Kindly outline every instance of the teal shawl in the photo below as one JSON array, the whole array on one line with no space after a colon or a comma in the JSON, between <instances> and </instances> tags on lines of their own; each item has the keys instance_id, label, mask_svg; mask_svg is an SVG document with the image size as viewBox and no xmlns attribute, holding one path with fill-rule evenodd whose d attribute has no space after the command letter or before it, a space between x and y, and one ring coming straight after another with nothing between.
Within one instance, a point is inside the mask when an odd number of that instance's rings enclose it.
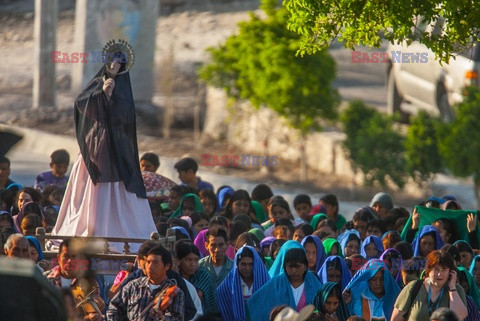
<instances>
[{"instance_id":1,"label":"teal shawl","mask_svg":"<svg viewBox=\"0 0 480 321\"><path fill-rule=\"evenodd\" d=\"M286 304L295 310L296 308L295 302L288 277L286 273L282 273L273 278L252 295L252 297L247 301L248 309L250 312L251 320L258 321L265 321L269 320L269 316L273 308L279 305ZM317 291L321 286L320 282L316 276L309 271L307 271L304 279L305 286L304 290L306 295L306 304L312 304Z\"/></svg>"},{"instance_id":2,"label":"teal shawl","mask_svg":"<svg viewBox=\"0 0 480 321\"><path fill-rule=\"evenodd\" d=\"M269 274L271 278L280 274L284 272L284 261L285 255L287 251L293 248L300 248L304 250L303 246L298 242L296 241L290 240L288 241L282 245L270 269L269 270Z\"/></svg>"}]
</instances>

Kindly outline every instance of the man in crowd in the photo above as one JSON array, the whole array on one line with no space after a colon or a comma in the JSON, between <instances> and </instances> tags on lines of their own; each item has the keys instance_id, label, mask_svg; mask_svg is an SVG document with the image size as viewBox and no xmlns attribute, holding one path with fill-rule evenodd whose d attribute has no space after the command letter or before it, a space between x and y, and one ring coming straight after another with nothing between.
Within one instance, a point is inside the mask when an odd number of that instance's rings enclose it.
<instances>
[{"instance_id":1,"label":"man in crowd","mask_svg":"<svg viewBox=\"0 0 480 321\"><path fill-rule=\"evenodd\" d=\"M175 281L167 277L167 271L172 267L172 257L169 251L160 244L150 250L147 255L145 267L147 276L136 279L126 284L120 291L111 301L107 313L107 320L112 321L142 320L147 321L159 320L174 321L184 321L184 292L178 288ZM174 293L170 298L169 304L163 304L165 297L169 293Z\"/></svg>"},{"instance_id":2,"label":"man in crowd","mask_svg":"<svg viewBox=\"0 0 480 321\"><path fill-rule=\"evenodd\" d=\"M196 176L196 173L198 169L198 163L192 158L188 157L180 160L173 166L177 171L179 175L179 178L183 184L191 186L197 190L197 191L201 191L203 189L213 189L213 186L210 182L202 181L200 177Z\"/></svg>"},{"instance_id":3,"label":"man in crowd","mask_svg":"<svg viewBox=\"0 0 480 321\"><path fill-rule=\"evenodd\" d=\"M83 315L83 320L96 321L102 321L102 316L101 312L105 307L105 301L100 297L99 284L93 275L87 273L89 266L88 262L79 249L81 244L79 239L71 238L63 241L60 245L57 257L58 265L44 273L44 276L56 287L64 289L66 288L71 290L75 299L75 305L80 304L76 312L80 315Z\"/></svg>"},{"instance_id":4,"label":"man in crowd","mask_svg":"<svg viewBox=\"0 0 480 321\"><path fill-rule=\"evenodd\" d=\"M15 183L14 181L9 178L10 172L11 174L10 165L10 161L7 157L0 155L0 189L6 188L11 184Z\"/></svg>"},{"instance_id":5,"label":"man in crowd","mask_svg":"<svg viewBox=\"0 0 480 321\"><path fill-rule=\"evenodd\" d=\"M30 258L29 243L26 237L23 234L17 233L9 236L4 246L4 252L6 256L12 258L12 257L28 259Z\"/></svg>"},{"instance_id":6,"label":"man in crowd","mask_svg":"<svg viewBox=\"0 0 480 321\"><path fill-rule=\"evenodd\" d=\"M130 273L118 284L114 284L111 289L109 295L110 298L113 298L117 293L121 292L122 288L128 284L132 281L147 276L146 263L147 255L150 250L160 245L159 243L153 240L146 240L140 247L137 256L137 260L139 268L135 270ZM167 278L175 280L179 288L183 291L184 295L184 320L192 320L196 313L196 309L193 300L189 294L187 286L184 280L181 275L171 269L167 270Z\"/></svg>"},{"instance_id":7,"label":"man in crowd","mask_svg":"<svg viewBox=\"0 0 480 321\"><path fill-rule=\"evenodd\" d=\"M215 287L218 287L228 274L234 268L234 262L226 256L226 251L228 244L227 234L223 229L213 228L208 230L206 235L207 241L204 245L209 252L209 256L202 258L199 262L199 267L207 269L210 273L215 283Z\"/></svg>"}]
</instances>

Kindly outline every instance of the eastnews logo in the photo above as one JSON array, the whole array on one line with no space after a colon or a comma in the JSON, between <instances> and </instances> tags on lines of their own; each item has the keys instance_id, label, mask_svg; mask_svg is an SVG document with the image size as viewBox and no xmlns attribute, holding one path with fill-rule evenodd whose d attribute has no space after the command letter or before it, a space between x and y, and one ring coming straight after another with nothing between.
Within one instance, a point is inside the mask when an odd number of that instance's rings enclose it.
<instances>
[{"instance_id":1,"label":"eastnews logo","mask_svg":"<svg viewBox=\"0 0 480 321\"><path fill-rule=\"evenodd\" d=\"M128 57L127 53L122 52L120 53L104 53L101 51L81 52L72 52L72 53L57 51L51 51L51 63L56 63L109 63L115 60L121 63L127 63ZM88 58L91 58L89 62Z\"/></svg>"},{"instance_id":2,"label":"eastnews logo","mask_svg":"<svg viewBox=\"0 0 480 321\"><path fill-rule=\"evenodd\" d=\"M73 271L85 271L89 270L96 271L112 271L127 270L129 261L125 259L115 260L103 260L98 258L94 258L90 261L86 259L80 260L70 260L69 264L66 266L66 270ZM58 258L51 258L51 267L58 265Z\"/></svg>"},{"instance_id":3,"label":"eastnews logo","mask_svg":"<svg viewBox=\"0 0 480 321\"><path fill-rule=\"evenodd\" d=\"M390 258L389 261L389 265L383 261L372 262L368 268L368 270L376 270L380 269L387 270L401 270L399 269L414 271L414 270L418 271L422 271L425 269L426 261L425 259L419 260L403 260L399 258ZM351 266L351 270L360 270L369 260L361 258L352 258L351 261L352 265Z\"/></svg>"},{"instance_id":4,"label":"eastnews logo","mask_svg":"<svg viewBox=\"0 0 480 321\"><path fill-rule=\"evenodd\" d=\"M352 51L351 54L352 55L351 60L352 63L385 63L389 62L389 53L385 52L370 52ZM391 59L392 63L428 63L428 52L409 52L395 51L391 51Z\"/></svg>"},{"instance_id":5,"label":"eastnews logo","mask_svg":"<svg viewBox=\"0 0 480 321\"><path fill-rule=\"evenodd\" d=\"M279 165L279 156L258 156L249 154L233 155L222 155L220 156L208 154L202 154L201 157L202 157L201 164L203 166L213 166L252 167L270 166L274 167Z\"/></svg>"}]
</instances>

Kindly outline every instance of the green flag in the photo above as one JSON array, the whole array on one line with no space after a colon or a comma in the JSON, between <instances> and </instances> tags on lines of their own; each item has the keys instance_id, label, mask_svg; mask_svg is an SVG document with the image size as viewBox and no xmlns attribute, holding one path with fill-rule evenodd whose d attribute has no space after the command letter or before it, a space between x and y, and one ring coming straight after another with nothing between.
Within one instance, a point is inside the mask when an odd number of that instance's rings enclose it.
<instances>
[{"instance_id":1,"label":"green flag","mask_svg":"<svg viewBox=\"0 0 480 321\"><path fill-rule=\"evenodd\" d=\"M417 213L420 214L420 220L417 233L417 235L423 226L432 224L435 221L441 218L452 219L450 220L455 221L458 235L457 234L458 238L464 240L468 242L469 240L468 236L467 223L467 216L471 213L475 214L478 217L476 210L444 210L436 208L430 208L419 206L415 206ZM408 219L401 234L401 238L406 241L407 234L410 229L411 231L412 219L412 214ZM478 220L476 229L477 237L480 241L480 233L479 231Z\"/></svg>"}]
</instances>

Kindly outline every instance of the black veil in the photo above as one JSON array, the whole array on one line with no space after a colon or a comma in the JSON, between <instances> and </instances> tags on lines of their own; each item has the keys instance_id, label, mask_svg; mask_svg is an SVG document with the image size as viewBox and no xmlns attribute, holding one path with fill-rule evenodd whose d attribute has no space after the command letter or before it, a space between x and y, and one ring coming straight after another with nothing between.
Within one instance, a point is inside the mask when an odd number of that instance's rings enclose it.
<instances>
[{"instance_id":1,"label":"black veil","mask_svg":"<svg viewBox=\"0 0 480 321\"><path fill-rule=\"evenodd\" d=\"M136 132L136 126L135 107L128 70L121 72L114 78L115 84L110 101L103 91L104 79L110 77L104 65L75 101L74 115L77 139L85 165L94 184L101 182L112 182L123 181L127 191L134 193L139 197L146 198L146 194L140 170Z\"/></svg>"}]
</instances>

